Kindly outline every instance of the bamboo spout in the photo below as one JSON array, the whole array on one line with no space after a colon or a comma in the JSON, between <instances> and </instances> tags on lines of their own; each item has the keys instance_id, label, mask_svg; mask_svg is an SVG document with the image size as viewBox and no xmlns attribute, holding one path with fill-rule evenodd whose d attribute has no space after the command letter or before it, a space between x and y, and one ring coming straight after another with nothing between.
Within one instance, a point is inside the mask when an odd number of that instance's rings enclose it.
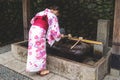
<instances>
[{"instance_id":1,"label":"bamboo spout","mask_svg":"<svg viewBox=\"0 0 120 80\"><path fill-rule=\"evenodd\" d=\"M97 45L104 44L102 42L90 40L83 39L75 38L67 38L69 39L77 41L80 40L82 42L93 44L99 44Z\"/></svg>"},{"instance_id":2,"label":"bamboo spout","mask_svg":"<svg viewBox=\"0 0 120 80\"><path fill-rule=\"evenodd\" d=\"M67 37L67 38L71 40L78 41L79 43L79 41L92 44L96 44L99 45L104 43L97 41L90 40L84 39L82 38L84 37L80 37L78 38L72 37L72 35L70 34L66 35L62 35L63 38ZM77 44L77 43L76 42L76 44Z\"/></svg>"}]
</instances>

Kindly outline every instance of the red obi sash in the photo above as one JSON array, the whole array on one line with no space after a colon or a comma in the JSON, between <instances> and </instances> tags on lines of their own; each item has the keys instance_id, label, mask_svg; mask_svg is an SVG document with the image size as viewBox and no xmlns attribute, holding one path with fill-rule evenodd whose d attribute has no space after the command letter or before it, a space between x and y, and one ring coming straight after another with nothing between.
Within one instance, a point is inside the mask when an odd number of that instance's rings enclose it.
<instances>
[{"instance_id":1,"label":"red obi sash","mask_svg":"<svg viewBox=\"0 0 120 80\"><path fill-rule=\"evenodd\" d=\"M35 16L34 23L32 24L40 27L46 30L48 29L48 20L47 15L43 15L45 16Z\"/></svg>"}]
</instances>

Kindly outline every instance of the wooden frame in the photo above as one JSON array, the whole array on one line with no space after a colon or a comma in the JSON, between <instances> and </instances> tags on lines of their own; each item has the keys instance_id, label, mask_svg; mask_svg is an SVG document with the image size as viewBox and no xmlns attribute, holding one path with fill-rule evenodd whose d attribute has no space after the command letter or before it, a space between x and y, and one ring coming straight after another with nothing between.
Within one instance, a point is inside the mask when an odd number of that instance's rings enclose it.
<instances>
[{"instance_id":1,"label":"wooden frame","mask_svg":"<svg viewBox=\"0 0 120 80\"><path fill-rule=\"evenodd\" d=\"M28 32L30 24L30 0L22 0L23 12L23 25L24 29L23 27L24 31L24 40L27 40L28 38Z\"/></svg>"}]
</instances>

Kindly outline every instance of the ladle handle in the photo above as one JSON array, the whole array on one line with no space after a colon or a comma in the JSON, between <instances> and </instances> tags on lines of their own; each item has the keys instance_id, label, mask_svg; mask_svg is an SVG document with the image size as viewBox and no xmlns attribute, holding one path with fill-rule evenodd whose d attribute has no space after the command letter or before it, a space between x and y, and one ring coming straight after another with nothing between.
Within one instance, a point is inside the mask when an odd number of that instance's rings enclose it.
<instances>
[{"instance_id":1,"label":"ladle handle","mask_svg":"<svg viewBox=\"0 0 120 80\"><path fill-rule=\"evenodd\" d=\"M72 46L71 47L70 49L74 48L78 43L79 43L80 39Z\"/></svg>"}]
</instances>

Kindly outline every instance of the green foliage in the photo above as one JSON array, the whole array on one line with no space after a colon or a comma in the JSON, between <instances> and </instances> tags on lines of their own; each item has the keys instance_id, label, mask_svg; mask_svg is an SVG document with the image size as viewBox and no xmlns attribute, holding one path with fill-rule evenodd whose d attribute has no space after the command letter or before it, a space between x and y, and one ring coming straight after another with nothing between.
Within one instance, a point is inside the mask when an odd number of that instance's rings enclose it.
<instances>
[{"instance_id":1,"label":"green foliage","mask_svg":"<svg viewBox=\"0 0 120 80\"><path fill-rule=\"evenodd\" d=\"M114 5L114 0L30 0L31 2L30 1L31 14L31 18L38 12L43 10L51 5L56 4L59 6L60 6L61 14L59 18L60 26L61 27L65 28L66 32L67 32L66 34L70 33L75 36L83 36L84 38L91 39L96 39L96 37L97 23L98 19L107 19L111 20L111 22L113 21ZM0 3L1 12L0 15L0 28L1 34L0 32L1 39L0 37L0 42L12 41L16 39L17 38L23 38L23 34L22 11L22 0L1 0Z\"/></svg>"},{"instance_id":2,"label":"green foliage","mask_svg":"<svg viewBox=\"0 0 120 80\"><path fill-rule=\"evenodd\" d=\"M3 0L1 1L0 2L0 7L1 11L0 16L0 43L3 43L1 44L14 41L17 39L19 39L23 37L23 30L22 15L22 5L21 0Z\"/></svg>"},{"instance_id":3,"label":"green foliage","mask_svg":"<svg viewBox=\"0 0 120 80\"><path fill-rule=\"evenodd\" d=\"M61 27L65 28L65 29L68 35L68 33L70 33L75 36L83 36L84 38L91 39L96 39L97 27L97 23L98 19L108 19L112 21L113 21L114 0L37 0L35 3L35 1L31 2L32 6L32 16L37 12L39 12L41 10L46 9L44 8L51 4L57 4L59 6L60 6L61 10L61 15L59 19L60 25ZM58 1L58 3L56 2ZM58 4L59 3L59 5Z\"/></svg>"}]
</instances>

